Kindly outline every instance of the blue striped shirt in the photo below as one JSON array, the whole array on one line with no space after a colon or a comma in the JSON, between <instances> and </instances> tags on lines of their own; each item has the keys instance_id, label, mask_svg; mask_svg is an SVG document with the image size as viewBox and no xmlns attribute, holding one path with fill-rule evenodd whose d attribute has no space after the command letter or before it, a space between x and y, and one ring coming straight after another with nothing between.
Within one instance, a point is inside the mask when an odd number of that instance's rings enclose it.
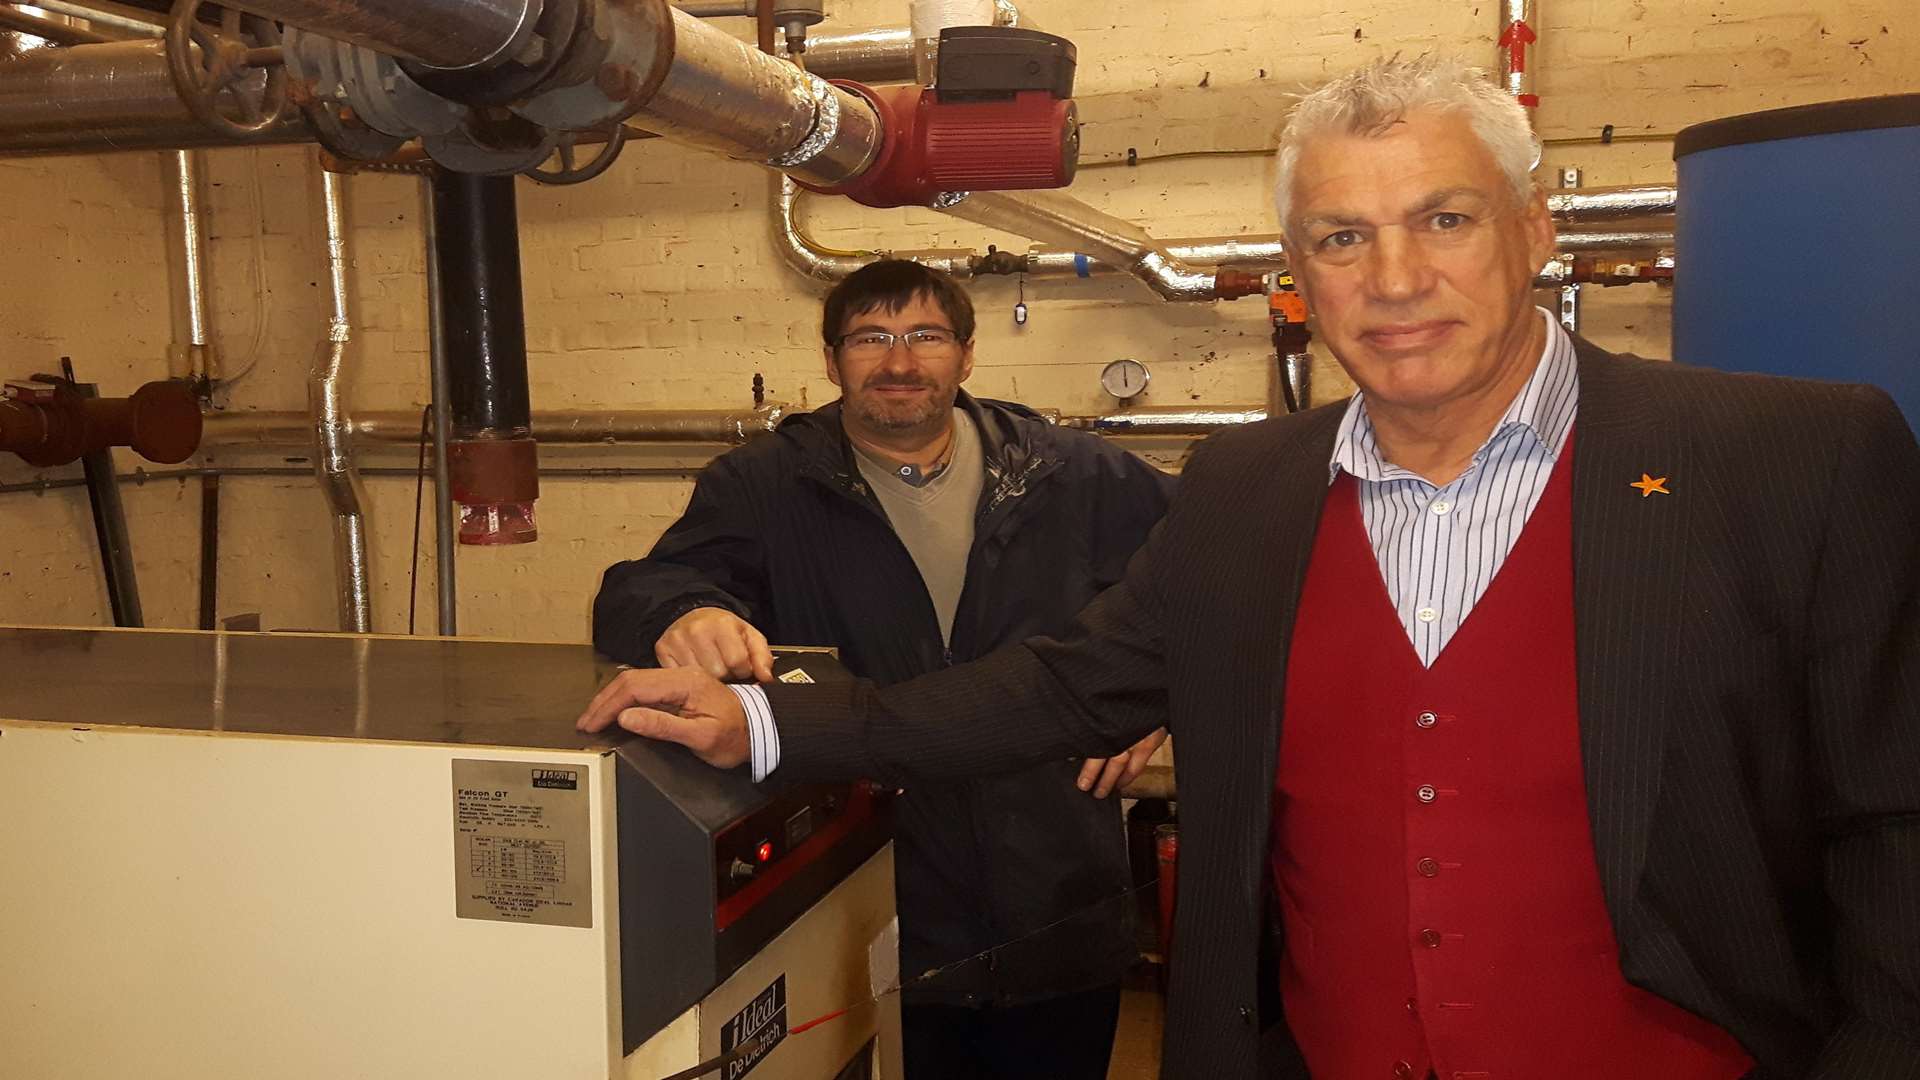
<instances>
[{"instance_id":1,"label":"blue striped shirt","mask_svg":"<svg viewBox=\"0 0 1920 1080\"><path fill-rule=\"evenodd\" d=\"M1571 339L1549 312L1539 309L1547 327L1546 342L1536 368L1461 476L1441 487L1386 460L1378 446L1362 394L1355 394L1346 410L1329 464L1329 484L1344 470L1356 479L1363 519L1387 593L1417 655L1426 667L1434 662L1482 596L1512 550L1534 507L1538 504L1574 424L1578 398L1577 362Z\"/></svg>"}]
</instances>

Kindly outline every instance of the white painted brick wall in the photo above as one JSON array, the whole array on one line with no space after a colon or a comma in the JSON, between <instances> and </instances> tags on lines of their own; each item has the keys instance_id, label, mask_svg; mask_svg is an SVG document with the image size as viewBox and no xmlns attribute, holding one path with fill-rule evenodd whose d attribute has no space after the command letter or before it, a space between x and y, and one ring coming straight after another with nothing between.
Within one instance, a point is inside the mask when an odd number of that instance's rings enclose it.
<instances>
[{"instance_id":1,"label":"white painted brick wall","mask_svg":"<svg viewBox=\"0 0 1920 1080\"><path fill-rule=\"evenodd\" d=\"M785 269L768 238L764 171L656 140L633 145L610 174L579 188L519 187L534 407L688 408L744 405L756 371L774 398L814 406L835 395L820 369L818 287ZM1199 157L1102 168L1135 147L1143 155L1269 148L1292 94L1322 77L1384 53L1447 49L1493 63L1496 4L1431 2L1027 0L1033 22L1076 40L1085 146L1076 195L1167 237L1273 232L1269 165L1262 155ZM1580 165L1589 184L1667 181L1673 174L1667 143L1552 144L1600 132L1667 134L1701 120L1773 106L1920 89L1920 39L1908 0L1839 0L1814 11L1788 0L1540 0L1539 94L1547 166ZM165 375L172 331L159 155L1 161L0 376L50 369L64 353L110 394ZM1268 397L1272 363L1260 304L1164 305L1130 280L1029 283L1030 324L1013 326L1014 282L988 279L972 286L981 319L974 391L1082 413L1110 407L1094 378L1107 360L1134 355L1154 367L1150 404L1256 405ZM230 372L248 371L231 392L232 408L300 409L327 307L311 149L283 148L211 152L212 281L218 338ZM461 551L462 629L472 634L579 641L601 569L645 550L685 504L687 479L544 481L535 546ZM361 409L418 409L428 398L419 188L416 180L373 175L352 180L356 340L350 401ZM310 480L229 479L221 541L221 613L261 610L269 627L331 627L336 623L327 514ZM104 623L107 609L82 492L0 496L0 622ZM198 486L169 481L126 491L146 609L153 625L190 626L197 614ZM819 241L840 248L1026 245L929 211L875 211L840 200L808 199L802 209ZM414 483L369 478L378 629L405 630ZM1641 287L1588 293L1587 329L1601 344L1666 356L1670 322L1664 294ZM905 2L835 1L829 12L839 27L904 24ZM548 462L656 464L686 456L636 449L615 456L548 448ZM431 527L422 538L418 626L433 625ZM1342 394L1345 380L1321 357L1321 395ZM0 461L0 484L37 475L10 457ZM379 464L411 465L406 449L378 454Z\"/></svg>"}]
</instances>

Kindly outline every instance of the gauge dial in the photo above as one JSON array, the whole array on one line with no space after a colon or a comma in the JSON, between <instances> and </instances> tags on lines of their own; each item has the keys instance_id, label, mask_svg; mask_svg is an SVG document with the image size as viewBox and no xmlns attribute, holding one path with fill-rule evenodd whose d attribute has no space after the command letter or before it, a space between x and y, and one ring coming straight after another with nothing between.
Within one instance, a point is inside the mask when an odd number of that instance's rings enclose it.
<instances>
[{"instance_id":1,"label":"gauge dial","mask_svg":"<svg viewBox=\"0 0 1920 1080\"><path fill-rule=\"evenodd\" d=\"M1130 358L1123 358L1112 362L1105 367L1100 376L1101 385L1110 395L1122 401L1132 399L1146 390L1151 378L1148 368L1140 361Z\"/></svg>"}]
</instances>

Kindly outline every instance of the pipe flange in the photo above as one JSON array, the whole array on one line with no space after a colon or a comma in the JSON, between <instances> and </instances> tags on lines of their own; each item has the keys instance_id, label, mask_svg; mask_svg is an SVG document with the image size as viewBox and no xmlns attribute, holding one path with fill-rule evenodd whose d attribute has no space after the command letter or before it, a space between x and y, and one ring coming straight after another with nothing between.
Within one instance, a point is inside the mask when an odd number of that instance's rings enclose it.
<instances>
[{"instance_id":1,"label":"pipe flange","mask_svg":"<svg viewBox=\"0 0 1920 1080\"><path fill-rule=\"evenodd\" d=\"M514 116L483 118L476 113L468 122L443 135L422 137L422 147L434 162L453 172L483 175L507 175L521 173L542 163L555 152L558 134Z\"/></svg>"},{"instance_id":2,"label":"pipe flange","mask_svg":"<svg viewBox=\"0 0 1920 1080\"><path fill-rule=\"evenodd\" d=\"M823 152L838 137L840 125L840 105L834 87L816 76L809 74L805 76L808 93L814 101L815 121L812 131L799 145L787 152L768 159L766 163L777 168L787 169L802 166Z\"/></svg>"}]
</instances>

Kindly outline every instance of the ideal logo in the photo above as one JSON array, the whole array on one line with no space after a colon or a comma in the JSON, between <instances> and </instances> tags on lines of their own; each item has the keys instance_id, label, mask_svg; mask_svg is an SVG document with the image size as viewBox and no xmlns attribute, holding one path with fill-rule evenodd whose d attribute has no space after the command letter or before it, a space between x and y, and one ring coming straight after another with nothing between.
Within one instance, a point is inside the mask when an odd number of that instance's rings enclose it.
<instances>
[{"instance_id":1,"label":"ideal logo","mask_svg":"<svg viewBox=\"0 0 1920 1080\"><path fill-rule=\"evenodd\" d=\"M578 771L568 770L535 768L532 772L532 783L535 788L577 790Z\"/></svg>"},{"instance_id":2,"label":"ideal logo","mask_svg":"<svg viewBox=\"0 0 1920 1080\"><path fill-rule=\"evenodd\" d=\"M782 973L772 984L725 1024L721 1033L721 1052L726 1055L741 1046L751 1044L752 1048L739 1057L727 1063L723 1074L724 1080L740 1080L761 1063L788 1034L788 1021L785 977Z\"/></svg>"}]
</instances>

